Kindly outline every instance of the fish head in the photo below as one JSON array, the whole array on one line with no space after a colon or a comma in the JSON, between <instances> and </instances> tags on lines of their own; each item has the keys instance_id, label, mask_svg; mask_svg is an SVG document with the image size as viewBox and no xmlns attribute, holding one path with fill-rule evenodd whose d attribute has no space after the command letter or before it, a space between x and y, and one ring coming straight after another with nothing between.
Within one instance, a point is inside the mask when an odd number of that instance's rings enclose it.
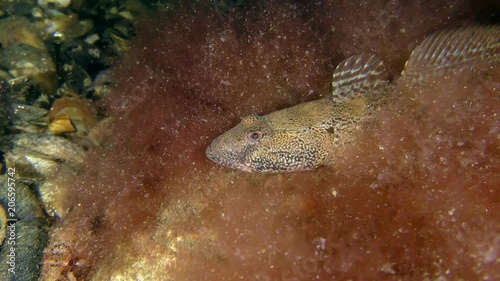
<instances>
[{"instance_id":1,"label":"fish head","mask_svg":"<svg viewBox=\"0 0 500 281\"><path fill-rule=\"evenodd\" d=\"M216 138L206 150L207 157L212 161L223 166L248 172L258 172L275 173L292 172L310 170L317 168L326 156L325 150L320 146L314 146L324 141L317 141L318 136L317 132L309 132L279 129L279 130L273 129L266 121L265 116L250 115L242 119L240 123L233 128Z\"/></svg>"}]
</instances>

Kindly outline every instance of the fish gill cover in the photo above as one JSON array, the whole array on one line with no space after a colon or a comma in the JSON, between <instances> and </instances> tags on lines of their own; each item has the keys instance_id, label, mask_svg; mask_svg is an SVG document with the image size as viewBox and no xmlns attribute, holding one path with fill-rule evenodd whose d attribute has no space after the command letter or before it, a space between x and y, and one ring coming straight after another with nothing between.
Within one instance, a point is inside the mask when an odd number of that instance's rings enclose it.
<instances>
[{"instance_id":1,"label":"fish gill cover","mask_svg":"<svg viewBox=\"0 0 500 281\"><path fill-rule=\"evenodd\" d=\"M118 82L109 100L108 113L115 118L106 148L88 151L85 168L78 174L66 174L60 185L68 188L66 203L72 210L52 235L49 251L64 245L71 249L74 262L61 268L58 274L90 280L142 279L147 280L263 280L390 279L499 279L498 250L500 238L499 209L499 156L498 119L500 74L497 67L478 74L468 72L425 83L419 89L410 89L397 83L387 107L380 112L378 124L359 132L354 143L338 152L339 161L333 166L298 174L274 175L245 174L214 165L203 154L211 140L250 113L265 113L317 98L327 93L330 76L336 64L350 55L363 52L376 54L385 61L390 73L396 78L413 48L427 35L438 29L472 22L475 11L468 2L422 4L396 1L357 2L345 1L244 1L244 4L214 11L212 4L180 5L162 12L159 20L145 19L138 24L138 37L130 51L130 58L114 71ZM44 266L44 279L51 280L52 269Z\"/></svg>"}]
</instances>

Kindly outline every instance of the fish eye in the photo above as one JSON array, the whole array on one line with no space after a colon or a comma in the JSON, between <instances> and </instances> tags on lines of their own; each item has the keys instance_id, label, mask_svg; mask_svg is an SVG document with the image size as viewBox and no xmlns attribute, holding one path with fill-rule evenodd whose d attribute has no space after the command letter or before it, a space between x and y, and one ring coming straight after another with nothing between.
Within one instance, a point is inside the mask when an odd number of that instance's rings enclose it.
<instances>
[{"instance_id":1,"label":"fish eye","mask_svg":"<svg viewBox=\"0 0 500 281\"><path fill-rule=\"evenodd\" d=\"M248 132L246 136L248 141L252 142L256 142L262 139L263 135L263 133L262 132L257 130L258 131L252 131Z\"/></svg>"}]
</instances>

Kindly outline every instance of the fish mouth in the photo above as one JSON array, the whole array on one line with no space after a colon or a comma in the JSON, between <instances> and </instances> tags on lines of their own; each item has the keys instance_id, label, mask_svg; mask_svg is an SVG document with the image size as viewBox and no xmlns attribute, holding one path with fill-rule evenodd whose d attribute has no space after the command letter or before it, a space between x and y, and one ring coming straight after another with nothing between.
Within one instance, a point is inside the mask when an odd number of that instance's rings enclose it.
<instances>
[{"instance_id":1,"label":"fish mouth","mask_svg":"<svg viewBox=\"0 0 500 281\"><path fill-rule=\"evenodd\" d=\"M228 168L239 170L246 172L254 172L254 170L243 163L235 156L230 153L226 155L228 157L220 157L218 154L214 153L214 148L213 150L212 145L209 145L206 149L205 153L208 159L217 164Z\"/></svg>"},{"instance_id":2,"label":"fish mouth","mask_svg":"<svg viewBox=\"0 0 500 281\"><path fill-rule=\"evenodd\" d=\"M209 160L216 162L212 159L214 158L212 151L211 146L210 144L206 149L205 153L208 159L211 159Z\"/></svg>"},{"instance_id":3,"label":"fish mouth","mask_svg":"<svg viewBox=\"0 0 500 281\"><path fill-rule=\"evenodd\" d=\"M208 159L216 164L219 164L220 162L218 158L217 160L217 158L213 153L213 149L212 151L211 146L208 146L206 149L205 154Z\"/></svg>"},{"instance_id":4,"label":"fish mouth","mask_svg":"<svg viewBox=\"0 0 500 281\"><path fill-rule=\"evenodd\" d=\"M207 147L205 153L208 159L217 164L222 165L223 161L215 154L213 148L212 150L212 145L211 145Z\"/></svg>"}]
</instances>

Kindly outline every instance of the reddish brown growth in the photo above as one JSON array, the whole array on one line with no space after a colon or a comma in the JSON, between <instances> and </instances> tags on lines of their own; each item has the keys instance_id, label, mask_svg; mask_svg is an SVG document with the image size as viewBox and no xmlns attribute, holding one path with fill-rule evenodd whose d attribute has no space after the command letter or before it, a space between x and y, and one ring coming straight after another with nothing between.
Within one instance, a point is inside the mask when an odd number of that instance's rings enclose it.
<instances>
[{"instance_id":1,"label":"reddish brown growth","mask_svg":"<svg viewBox=\"0 0 500 281\"><path fill-rule=\"evenodd\" d=\"M263 113L311 99L325 93L334 64L344 58L343 43L351 46L359 28L375 27L378 8L326 1L318 6L276 1L259 2L223 18L204 10L166 13L162 22L143 22L129 62L116 72L120 82L110 98L109 113L116 117L108 149L89 152L87 169L77 176L68 204L74 207L65 223L52 242L71 236L70 244L76 255L94 270L89 276L101 281L121 273L134 279L140 274L178 280L303 280L354 279L358 280L403 279L462 279L498 278L499 202L500 146L498 136L498 90L499 76L477 76L465 74L411 91L398 86L378 126L361 132L355 145L340 151L336 165L305 173L280 175L246 174L216 167L205 158L204 151L211 139L233 125L250 112ZM378 36L370 36L371 48L358 44L359 51L377 50L386 59L397 50L409 50L430 29L438 29L465 16L450 8L443 15L444 3L437 8L423 7L405 8L391 19L390 29L372 30ZM409 51L405 51L390 64L393 70L400 68ZM176 256L172 267L156 261L168 255ZM404 27L401 39L387 42L388 38ZM134 256L145 262L141 267L134 263Z\"/></svg>"}]
</instances>

